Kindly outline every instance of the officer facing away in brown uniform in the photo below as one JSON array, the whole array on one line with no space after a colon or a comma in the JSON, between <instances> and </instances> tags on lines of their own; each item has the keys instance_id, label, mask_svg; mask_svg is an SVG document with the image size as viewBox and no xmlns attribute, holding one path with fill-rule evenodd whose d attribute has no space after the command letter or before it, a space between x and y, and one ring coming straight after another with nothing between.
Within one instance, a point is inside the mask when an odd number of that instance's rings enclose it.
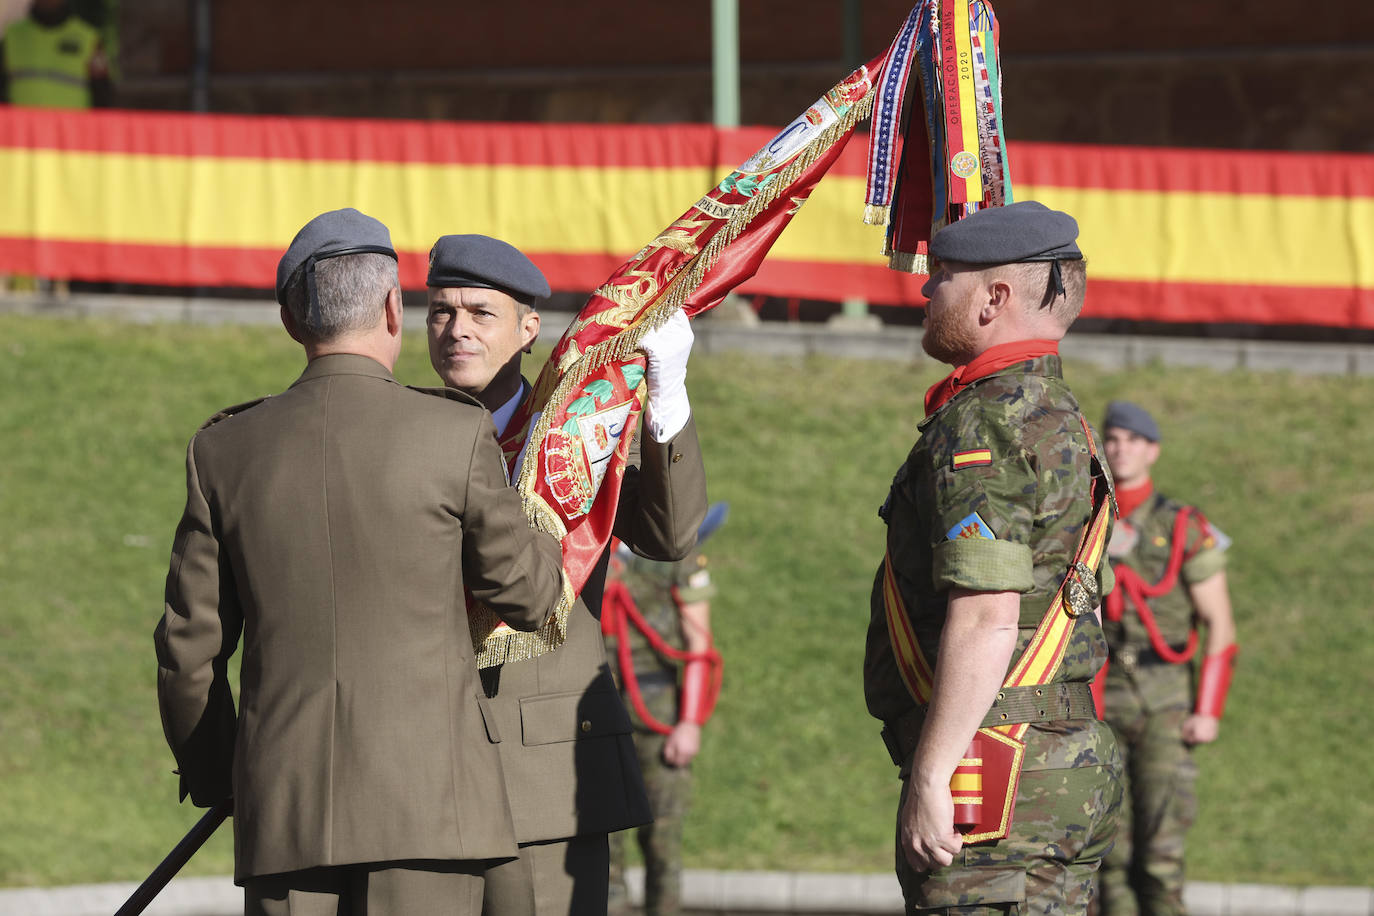
<instances>
[{"instance_id":1,"label":"officer facing away in brown uniform","mask_svg":"<svg viewBox=\"0 0 1374 916\"><path fill-rule=\"evenodd\" d=\"M220 412L194 435L187 452L187 503L174 540L162 621L157 626L158 694L166 736L180 767L182 793L203 807L234 797L235 880L245 886L245 913L267 916L337 912L431 916L478 913L489 861L512 857L518 851L497 752L486 736L489 717L473 658L464 594L465 588L518 630L538 629L561 594L561 552L554 538L532 530L506 480L490 417L474 399L443 389L413 390L397 383L390 372L400 351L402 315L395 256L386 226L354 209L325 212L305 225L280 260L277 287L283 325L304 348L309 363L296 383L281 394ZM227 670L242 634L241 707L236 713Z\"/></svg>"}]
</instances>

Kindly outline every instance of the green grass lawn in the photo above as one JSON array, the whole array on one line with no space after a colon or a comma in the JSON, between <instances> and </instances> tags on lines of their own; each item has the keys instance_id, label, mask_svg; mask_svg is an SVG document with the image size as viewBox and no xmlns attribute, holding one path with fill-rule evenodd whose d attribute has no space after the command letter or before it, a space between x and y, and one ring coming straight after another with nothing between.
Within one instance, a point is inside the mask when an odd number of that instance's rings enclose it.
<instances>
[{"instance_id":1,"label":"green grass lawn","mask_svg":"<svg viewBox=\"0 0 1374 916\"><path fill-rule=\"evenodd\" d=\"M0 886L140 879L200 814L180 805L156 710L152 642L173 530L183 501L185 444L199 423L223 406L282 389L300 372L302 355L279 329L123 324L0 316ZM720 590L711 615L726 662L725 690L705 738L687 839L688 867L886 871L889 865L896 778L862 702L860 671L870 583L884 534L875 511L913 439L923 391L939 374L935 367L827 359L783 360L724 354L694 357L688 380L706 453L711 499L731 502L730 521L707 546ZM1374 694L1374 622L1367 605L1374 574L1374 424L1366 422L1374 380L1153 368L1117 373L1070 365L1069 378L1093 420L1111 397L1131 397L1155 411L1167 436L1156 478L1161 488L1197 502L1233 539L1230 576L1243 653L1220 743L1200 750L1202 812L1190 839L1190 879L1230 882L1365 884L1373 855L1374 787L1366 698ZM188 874L228 874L233 854L225 828L188 867ZM405 382L434 383L417 334L408 341L397 375Z\"/></svg>"}]
</instances>

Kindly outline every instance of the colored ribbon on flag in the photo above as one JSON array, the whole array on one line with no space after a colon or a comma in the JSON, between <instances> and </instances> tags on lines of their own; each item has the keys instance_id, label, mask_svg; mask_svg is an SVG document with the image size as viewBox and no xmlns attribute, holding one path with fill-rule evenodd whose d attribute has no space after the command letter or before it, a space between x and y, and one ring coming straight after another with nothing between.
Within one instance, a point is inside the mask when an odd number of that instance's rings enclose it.
<instances>
[{"instance_id":1,"label":"colored ribbon on flag","mask_svg":"<svg viewBox=\"0 0 1374 916\"><path fill-rule=\"evenodd\" d=\"M902 145L901 116L911 65L911 54L921 10L920 4L911 11L889 50L871 120L864 222L871 225L887 224L896 181L896 168Z\"/></svg>"},{"instance_id":2,"label":"colored ribbon on flag","mask_svg":"<svg viewBox=\"0 0 1374 916\"><path fill-rule=\"evenodd\" d=\"M946 139L948 144L949 200L950 205L982 200L981 167L973 69L969 3L958 0L946 0L940 4L941 19L940 70L942 82Z\"/></svg>"},{"instance_id":3,"label":"colored ribbon on flag","mask_svg":"<svg viewBox=\"0 0 1374 916\"><path fill-rule=\"evenodd\" d=\"M610 540L631 438L644 402L645 357L638 348L642 336L682 309L689 317L711 308L756 272L768 250L845 146L856 125L872 108L875 77L887 58L885 53L843 79L632 257L596 289L557 344L529 394L511 420L501 444L530 524L561 539L564 565L564 593L550 621L533 633L516 632L481 604L470 605L469 616L479 668L534 657L557 648L565 640L569 610Z\"/></svg>"},{"instance_id":4,"label":"colored ribbon on flag","mask_svg":"<svg viewBox=\"0 0 1374 916\"><path fill-rule=\"evenodd\" d=\"M880 77L884 99L890 94L902 99L912 70L920 80L903 140L891 140L877 114L870 141L869 192L865 202L865 221L888 223L884 251L892 268L913 273L925 273L928 241L943 227L985 206L1002 206L1013 199L1002 117L1001 70L998 54L999 26L988 0L921 0L907 19L913 30L910 45L914 62L897 60L894 48ZM886 202L877 197L882 188L894 189ZM880 102L878 113L887 113Z\"/></svg>"}]
</instances>

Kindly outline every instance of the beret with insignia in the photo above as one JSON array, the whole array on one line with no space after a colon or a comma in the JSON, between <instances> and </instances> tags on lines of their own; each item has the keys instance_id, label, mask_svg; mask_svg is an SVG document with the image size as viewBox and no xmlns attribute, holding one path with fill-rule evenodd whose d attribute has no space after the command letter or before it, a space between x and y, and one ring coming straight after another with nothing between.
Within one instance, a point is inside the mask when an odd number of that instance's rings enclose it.
<instances>
[{"instance_id":1,"label":"beret with insignia","mask_svg":"<svg viewBox=\"0 0 1374 916\"><path fill-rule=\"evenodd\" d=\"M504 292L526 305L533 305L535 300L549 297L551 289L544 275L532 261L515 247L501 240L478 234L441 236L431 249L426 284L432 288L457 287L491 288Z\"/></svg>"}]
</instances>

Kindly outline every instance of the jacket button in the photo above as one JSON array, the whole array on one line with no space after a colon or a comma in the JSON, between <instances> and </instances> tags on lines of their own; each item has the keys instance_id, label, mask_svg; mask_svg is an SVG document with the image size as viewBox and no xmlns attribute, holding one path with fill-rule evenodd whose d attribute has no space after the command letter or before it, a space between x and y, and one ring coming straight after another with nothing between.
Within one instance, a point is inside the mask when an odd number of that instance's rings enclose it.
<instances>
[{"instance_id":1,"label":"jacket button","mask_svg":"<svg viewBox=\"0 0 1374 916\"><path fill-rule=\"evenodd\" d=\"M684 456L680 453L675 453L671 459L672 463L678 463Z\"/></svg>"},{"instance_id":2,"label":"jacket button","mask_svg":"<svg viewBox=\"0 0 1374 916\"><path fill-rule=\"evenodd\" d=\"M590 732L592 725L591 720L583 720L580 725L581 731L585 733Z\"/></svg>"}]
</instances>

